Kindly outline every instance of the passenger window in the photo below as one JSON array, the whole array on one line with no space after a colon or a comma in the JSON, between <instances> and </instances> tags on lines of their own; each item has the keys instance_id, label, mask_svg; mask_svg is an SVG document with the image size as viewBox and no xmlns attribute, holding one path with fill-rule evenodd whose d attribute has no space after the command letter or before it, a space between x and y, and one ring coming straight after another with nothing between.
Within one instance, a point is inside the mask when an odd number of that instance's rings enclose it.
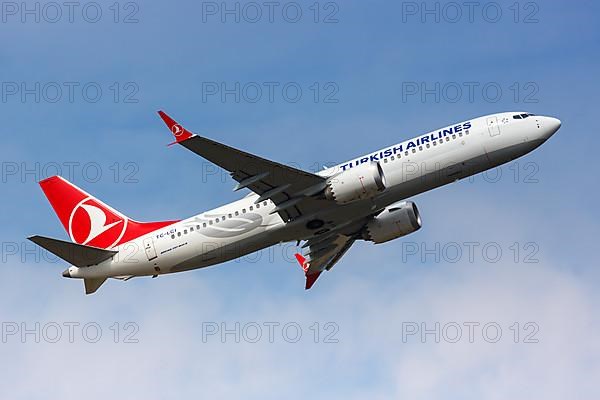
<instances>
[{"instance_id":1,"label":"passenger window","mask_svg":"<svg viewBox=\"0 0 600 400\"><path fill-rule=\"evenodd\" d=\"M428 144L430 143L426 144L426 148L430 149L428 148L430 148L430 144Z\"/></svg>"},{"instance_id":2,"label":"passenger window","mask_svg":"<svg viewBox=\"0 0 600 400\"><path fill-rule=\"evenodd\" d=\"M196 228L196 230L200 230L200 225L197 225Z\"/></svg>"},{"instance_id":3,"label":"passenger window","mask_svg":"<svg viewBox=\"0 0 600 400\"><path fill-rule=\"evenodd\" d=\"M249 211L253 211L253 206L250 206L249 209Z\"/></svg>"},{"instance_id":4,"label":"passenger window","mask_svg":"<svg viewBox=\"0 0 600 400\"><path fill-rule=\"evenodd\" d=\"M386 158L385 157L383 161L385 162L383 163L388 163L388 159Z\"/></svg>"},{"instance_id":5,"label":"passenger window","mask_svg":"<svg viewBox=\"0 0 600 400\"><path fill-rule=\"evenodd\" d=\"M189 232L186 230L185 229L183 233L186 234Z\"/></svg>"},{"instance_id":6,"label":"passenger window","mask_svg":"<svg viewBox=\"0 0 600 400\"><path fill-rule=\"evenodd\" d=\"M461 131L459 134L459 137L462 137L463 135Z\"/></svg>"},{"instance_id":7,"label":"passenger window","mask_svg":"<svg viewBox=\"0 0 600 400\"><path fill-rule=\"evenodd\" d=\"M260 203L257 203L256 206L257 209L261 208L260 207Z\"/></svg>"},{"instance_id":8,"label":"passenger window","mask_svg":"<svg viewBox=\"0 0 600 400\"><path fill-rule=\"evenodd\" d=\"M391 161L394 161L396 159L394 158L396 157L392 156L390 157Z\"/></svg>"},{"instance_id":9,"label":"passenger window","mask_svg":"<svg viewBox=\"0 0 600 400\"><path fill-rule=\"evenodd\" d=\"M203 223L203 228L206 228L207 224L205 223Z\"/></svg>"},{"instance_id":10,"label":"passenger window","mask_svg":"<svg viewBox=\"0 0 600 400\"><path fill-rule=\"evenodd\" d=\"M409 151L405 151L405 156L408 156L409 153L407 152Z\"/></svg>"},{"instance_id":11,"label":"passenger window","mask_svg":"<svg viewBox=\"0 0 600 400\"><path fill-rule=\"evenodd\" d=\"M453 141L455 138L456 140L456 136L454 133L452 136Z\"/></svg>"},{"instance_id":12,"label":"passenger window","mask_svg":"<svg viewBox=\"0 0 600 400\"><path fill-rule=\"evenodd\" d=\"M437 143L435 140L433 143L433 146L436 146L437 144Z\"/></svg>"},{"instance_id":13,"label":"passenger window","mask_svg":"<svg viewBox=\"0 0 600 400\"><path fill-rule=\"evenodd\" d=\"M244 209L246 208L242 209L242 213L246 213L246 209Z\"/></svg>"},{"instance_id":14,"label":"passenger window","mask_svg":"<svg viewBox=\"0 0 600 400\"><path fill-rule=\"evenodd\" d=\"M209 225L213 225L213 221L211 219L209 222Z\"/></svg>"},{"instance_id":15,"label":"passenger window","mask_svg":"<svg viewBox=\"0 0 600 400\"><path fill-rule=\"evenodd\" d=\"M412 148L412 153L416 153L416 152L415 148Z\"/></svg>"},{"instance_id":16,"label":"passenger window","mask_svg":"<svg viewBox=\"0 0 600 400\"><path fill-rule=\"evenodd\" d=\"M218 218L216 218L215 223L219 223L220 221L220 219Z\"/></svg>"},{"instance_id":17,"label":"passenger window","mask_svg":"<svg viewBox=\"0 0 600 400\"><path fill-rule=\"evenodd\" d=\"M181 236L181 232L178 232L177 235L179 238Z\"/></svg>"},{"instance_id":18,"label":"passenger window","mask_svg":"<svg viewBox=\"0 0 600 400\"><path fill-rule=\"evenodd\" d=\"M237 211L235 211L235 216L238 216L239 214L239 212Z\"/></svg>"},{"instance_id":19,"label":"passenger window","mask_svg":"<svg viewBox=\"0 0 600 400\"><path fill-rule=\"evenodd\" d=\"M193 232L194 231L194 227L190 227L190 232Z\"/></svg>"},{"instance_id":20,"label":"passenger window","mask_svg":"<svg viewBox=\"0 0 600 400\"><path fill-rule=\"evenodd\" d=\"M264 201L263 204L265 206L267 206L267 201Z\"/></svg>"},{"instance_id":21,"label":"passenger window","mask_svg":"<svg viewBox=\"0 0 600 400\"><path fill-rule=\"evenodd\" d=\"M175 235L173 235L175 234L171 235L171 239L175 239Z\"/></svg>"},{"instance_id":22,"label":"passenger window","mask_svg":"<svg viewBox=\"0 0 600 400\"><path fill-rule=\"evenodd\" d=\"M228 215L228 218L232 218L232 214L230 212Z\"/></svg>"},{"instance_id":23,"label":"passenger window","mask_svg":"<svg viewBox=\"0 0 600 400\"><path fill-rule=\"evenodd\" d=\"M448 143L450 139L449 137L448 137L445 138Z\"/></svg>"}]
</instances>

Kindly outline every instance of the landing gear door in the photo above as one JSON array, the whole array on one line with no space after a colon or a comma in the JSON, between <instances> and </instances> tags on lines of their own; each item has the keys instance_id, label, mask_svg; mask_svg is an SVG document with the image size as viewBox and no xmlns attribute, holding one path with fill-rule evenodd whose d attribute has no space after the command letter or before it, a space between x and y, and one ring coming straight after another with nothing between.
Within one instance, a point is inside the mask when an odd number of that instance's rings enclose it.
<instances>
[{"instance_id":1,"label":"landing gear door","mask_svg":"<svg viewBox=\"0 0 600 400\"><path fill-rule=\"evenodd\" d=\"M487 120L487 125L489 133L491 137L496 136L500 134L500 129L498 123L497 117L493 116L495 117L488 117Z\"/></svg>"},{"instance_id":2,"label":"landing gear door","mask_svg":"<svg viewBox=\"0 0 600 400\"><path fill-rule=\"evenodd\" d=\"M157 256L156 249L155 249L152 237L148 237L143 240L144 249L148 259L150 261L154 260Z\"/></svg>"}]
</instances>

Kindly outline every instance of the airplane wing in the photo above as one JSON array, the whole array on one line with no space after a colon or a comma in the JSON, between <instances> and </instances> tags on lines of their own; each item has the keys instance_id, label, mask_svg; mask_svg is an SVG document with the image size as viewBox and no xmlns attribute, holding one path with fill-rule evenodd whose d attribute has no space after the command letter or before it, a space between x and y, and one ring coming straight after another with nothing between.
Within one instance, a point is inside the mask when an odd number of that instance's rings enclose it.
<instances>
[{"instance_id":1,"label":"airplane wing","mask_svg":"<svg viewBox=\"0 0 600 400\"><path fill-rule=\"evenodd\" d=\"M234 180L238 182L234 190L248 188L259 195L256 203L269 199L275 203L276 207L272 213L278 212L284 221L290 221L304 214L308 214L318 211L326 200L320 200L309 197L325 189L325 178L314 174L262 158L192 133L183 127L162 111L158 111L160 116L169 128L175 137L176 141L170 144L179 144L228 171Z\"/></svg>"},{"instance_id":2,"label":"airplane wing","mask_svg":"<svg viewBox=\"0 0 600 400\"><path fill-rule=\"evenodd\" d=\"M304 248L308 247L308 252L303 255L298 253L294 255L305 273L306 279L306 290L310 289L320 275L325 270L330 270L341 258L347 251L355 241L355 237L338 234L334 234L321 238L309 239L302 247Z\"/></svg>"}]
</instances>

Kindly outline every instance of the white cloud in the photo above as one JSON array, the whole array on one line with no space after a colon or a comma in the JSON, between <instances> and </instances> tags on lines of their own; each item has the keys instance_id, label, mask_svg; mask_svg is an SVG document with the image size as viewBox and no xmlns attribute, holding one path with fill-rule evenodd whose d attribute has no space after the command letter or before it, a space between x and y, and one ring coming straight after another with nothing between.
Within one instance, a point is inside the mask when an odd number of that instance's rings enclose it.
<instances>
[{"instance_id":1,"label":"white cloud","mask_svg":"<svg viewBox=\"0 0 600 400\"><path fill-rule=\"evenodd\" d=\"M392 390L396 397L427 398L442 396L453 398L563 398L577 394L577 398L593 398L592 376L598 376L600 350L594 335L599 327L594 317L599 301L589 282L549 264L522 267L509 264L495 264L484 267L469 265L443 265L402 282L409 269L400 271L394 279L371 281L360 272L364 266L347 260L344 271L323 278L336 279L330 292L314 292L274 303L268 291L253 297L252 304L240 305L230 298L243 287L228 287L222 282L202 279L202 272L190 273L146 284L109 284L95 296L84 297L78 290L52 294L36 306L27 299L22 317L31 327L32 322L97 321L107 336L94 345L77 337L75 343L22 343L12 340L0 345L4 372L0 384L15 399L35 397L42 391L47 397L100 399L111 396L155 398L193 396L272 398L326 397L343 394L348 397L389 398ZM402 341L402 322L425 322L430 329L437 320L442 326L450 322L497 322L504 332L498 343L487 343L477 329L474 343L469 343L466 336L457 343L435 342L430 334L424 344L416 335ZM278 329L273 343L266 341L266 327L259 343L236 343L230 334L224 344L216 335L202 342L202 322L215 321L233 328L234 323L296 322L304 329L299 343L286 343ZM138 344L113 343L109 327L113 321L134 321L140 327ZM332 321L339 325L338 343L313 343L311 324ZM514 343L510 325L531 321L537 323L539 343ZM32 277L28 286L20 287L25 297L57 283ZM16 312L1 313L14 319ZM396 267L380 264L383 269Z\"/></svg>"}]
</instances>

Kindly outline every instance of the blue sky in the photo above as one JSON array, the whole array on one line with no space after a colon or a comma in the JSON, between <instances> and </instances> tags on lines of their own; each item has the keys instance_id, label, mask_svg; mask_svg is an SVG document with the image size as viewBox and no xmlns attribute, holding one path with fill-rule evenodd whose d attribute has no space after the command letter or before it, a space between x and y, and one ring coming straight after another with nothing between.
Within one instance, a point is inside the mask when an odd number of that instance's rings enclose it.
<instances>
[{"instance_id":1,"label":"blue sky","mask_svg":"<svg viewBox=\"0 0 600 400\"><path fill-rule=\"evenodd\" d=\"M5 4L0 24L2 85L2 192L0 306L4 333L13 326L73 322L98 324L103 330L102 341L89 343L77 334L73 343L63 338L56 343L11 334L0 343L1 387L15 399L45 396L104 398L117 393L131 397L202 396L260 398L394 398L597 398L592 380L600 371L600 350L595 335L599 327L598 264L595 251L599 228L595 118L599 106L597 2L519 2L477 3L471 22L465 7L455 22L454 10L438 2L439 16L421 13L424 2L319 2L316 23L314 2L277 3L271 23L266 7L256 23L246 3L239 3L240 20L229 14L221 21L222 2L179 1L158 3L119 3L119 16L107 1L74 11L72 23L65 8L55 23L51 9L39 2L40 18ZM563 128L538 150L488 176L481 175L416 197L424 222L423 229L409 237L379 246L360 242L309 292L303 292L303 274L290 258L294 246L283 246L213 268L151 279L106 283L95 296L84 296L81 283L60 278L64 264L41 259L24 238L34 233L67 238L36 182L57 171L132 218L146 220L182 218L236 199L232 180L185 149L165 146L171 139L155 112L163 108L191 130L260 155L307 169L346 160L451 123L494 112L524 110L561 118ZM252 323L296 323L304 332L299 343L289 343L277 333L272 344L264 338L255 343L201 336L208 323L234 327L236 322L250 329ZM479 333L472 344L463 337L458 343L401 336L408 322L432 328L437 322L446 327L472 322L498 324L504 333L498 343L488 343ZM139 328L135 343L113 343L111 325L131 321ZM233 88L240 84L240 100L206 91L214 86ZM527 321L536 324L538 343L522 343ZM337 343L323 343L326 322L335 324ZM408 94L407 87L433 89L434 95ZM284 87L303 91L297 102ZM312 335L317 321L321 335L315 344ZM473 260L467 255L470 242L476 242ZM502 251L497 260L481 249ZM518 344L510 327L519 322ZM99 7L103 11L97 23L90 23ZM303 10L299 22L291 22L297 9ZM274 86L272 102L265 87Z\"/></svg>"}]
</instances>

